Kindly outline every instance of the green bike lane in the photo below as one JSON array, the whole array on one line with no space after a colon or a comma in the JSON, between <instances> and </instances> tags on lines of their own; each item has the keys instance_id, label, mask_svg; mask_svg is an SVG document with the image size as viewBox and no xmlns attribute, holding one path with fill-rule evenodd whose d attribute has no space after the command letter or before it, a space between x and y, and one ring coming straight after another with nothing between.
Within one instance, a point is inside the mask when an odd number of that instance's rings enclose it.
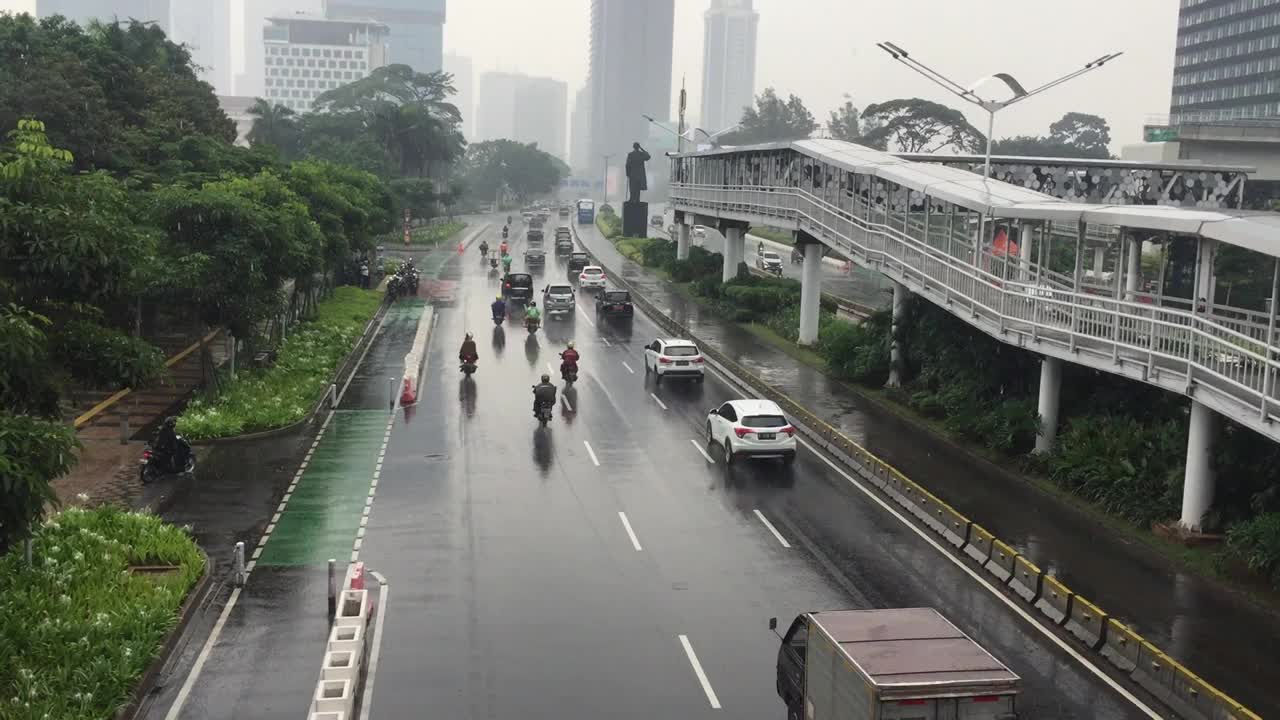
<instances>
[{"instance_id":1,"label":"green bike lane","mask_svg":"<svg viewBox=\"0 0 1280 720\"><path fill-rule=\"evenodd\" d=\"M295 718L305 714L316 683L328 633L328 559L336 559L338 572L344 573L360 535L372 483L395 416L388 404L390 378L398 385L403 373L403 357L409 350L427 304L423 299L405 298L390 307L340 399L338 407L328 413L302 459L255 543L246 538L248 580L242 588L232 589L208 639L192 640L179 673L163 685L146 716L174 720L181 718Z\"/></svg>"}]
</instances>

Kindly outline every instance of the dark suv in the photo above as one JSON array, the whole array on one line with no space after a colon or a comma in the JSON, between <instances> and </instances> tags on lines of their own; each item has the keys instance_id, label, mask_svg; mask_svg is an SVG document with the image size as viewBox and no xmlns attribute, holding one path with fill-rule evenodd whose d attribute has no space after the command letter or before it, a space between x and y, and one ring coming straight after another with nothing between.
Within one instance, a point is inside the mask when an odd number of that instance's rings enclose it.
<instances>
[{"instance_id":1,"label":"dark suv","mask_svg":"<svg viewBox=\"0 0 1280 720\"><path fill-rule=\"evenodd\" d=\"M597 295L595 302L597 317L607 318L614 317L629 318L633 317L634 310L630 294L625 290L607 290Z\"/></svg>"},{"instance_id":2,"label":"dark suv","mask_svg":"<svg viewBox=\"0 0 1280 720\"><path fill-rule=\"evenodd\" d=\"M579 273L590 263L588 253L584 252L573 252L569 255L568 266L568 273L573 274Z\"/></svg>"},{"instance_id":3,"label":"dark suv","mask_svg":"<svg viewBox=\"0 0 1280 720\"><path fill-rule=\"evenodd\" d=\"M502 294L508 301L526 303L533 298L533 276L527 273L510 273L504 278Z\"/></svg>"}]
</instances>

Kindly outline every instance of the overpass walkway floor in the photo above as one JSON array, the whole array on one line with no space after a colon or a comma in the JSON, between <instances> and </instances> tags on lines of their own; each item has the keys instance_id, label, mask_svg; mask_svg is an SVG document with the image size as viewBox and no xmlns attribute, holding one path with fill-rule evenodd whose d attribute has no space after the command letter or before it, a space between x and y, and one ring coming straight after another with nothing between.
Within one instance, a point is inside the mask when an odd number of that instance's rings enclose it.
<instances>
[{"instance_id":1,"label":"overpass walkway floor","mask_svg":"<svg viewBox=\"0 0 1280 720\"><path fill-rule=\"evenodd\" d=\"M718 318L647 269L622 256L595 226L581 225L578 232L587 249L639 290L651 303L859 443L1054 574L1075 591L1091 599L1211 683L1263 717L1280 717L1280 664L1274 663L1271 648L1280 647L1280 614L1259 605L1211 579L1179 570L1168 558L1110 528L1080 509L1070 506L1022 477L943 439L933 431L884 408L848 386L766 344L741 327Z\"/></svg>"}]
</instances>

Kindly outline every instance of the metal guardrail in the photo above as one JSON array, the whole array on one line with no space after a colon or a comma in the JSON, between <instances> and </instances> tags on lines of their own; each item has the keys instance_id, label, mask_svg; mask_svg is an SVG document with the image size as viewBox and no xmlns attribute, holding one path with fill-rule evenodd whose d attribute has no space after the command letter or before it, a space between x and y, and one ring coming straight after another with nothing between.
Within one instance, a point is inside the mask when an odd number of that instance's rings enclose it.
<instances>
[{"instance_id":1,"label":"metal guardrail","mask_svg":"<svg viewBox=\"0 0 1280 720\"><path fill-rule=\"evenodd\" d=\"M670 205L685 212L799 228L850 257L854 263L880 272L1000 340L1189 395L1258 432L1280 442L1280 397L1276 396L1280 367L1280 348L1263 340L1273 330L1243 319L1139 302L1139 298L1123 299L1082 292L1039 281L1046 274L1034 263L983 253L975 264L971 247L960 246L970 257L957 257L912 234L910 216L883 209L863 218L796 187L671 184Z\"/></svg>"},{"instance_id":2,"label":"metal guardrail","mask_svg":"<svg viewBox=\"0 0 1280 720\"><path fill-rule=\"evenodd\" d=\"M1085 648L1094 652L1178 712L1180 717L1202 720L1262 720L1258 716L1161 651L1135 631L1111 617L1097 605L1067 588L1064 584L973 521L786 395L665 314L637 291L616 268L609 268L593 253L593 258L618 285L631 292L633 303L668 334L694 340L711 363L737 385L780 404L801 433L866 480L945 543L979 566L993 583L1041 612L1052 624L1061 627ZM585 248L574 225L573 232L579 246Z\"/></svg>"}]
</instances>

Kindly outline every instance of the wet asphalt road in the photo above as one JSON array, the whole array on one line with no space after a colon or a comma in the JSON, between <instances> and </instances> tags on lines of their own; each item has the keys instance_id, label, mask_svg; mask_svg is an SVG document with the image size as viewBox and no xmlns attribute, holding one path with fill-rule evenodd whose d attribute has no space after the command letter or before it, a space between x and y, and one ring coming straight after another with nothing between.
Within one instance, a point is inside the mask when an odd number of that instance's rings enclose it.
<instances>
[{"instance_id":1,"label":"wet asphalt road","mask_svg":"<svg viewBox=\"0 0 1280 720\"><path fill-rule=\"evenodd\" d=\"M472 250L453 270L460 285L455 306L438 310L419 404L396 417L361 556L391 583L384 638L371 706L375 718L432 716L461 718L680 717L778 718L785 712L775 692L776 639L765 626L772 615L784 625L802 611L850 607L935 606L1025 678L1020 710L1029 718L1125 718L1143 715L1082 666L820 458L803 449L791 475L772 464L750 465L729 474L702 436L706 409L739 395L713 374L701 385L646 381L639 349L657 330L641 315L629 324L596 324L590 296L579 294L580 313L570 321L552 321L533 339L518 325L494 329L487 309L498 287ZM571 337L583 353L581 380L566 394L551 426L540 430L531 415L530 387ZM476 332L482 358L474 381L464 380L456 367L457 348L465 331ZM702 686L679 637L685 636L708 678ZM347 398L380 402L376 384ZM562 267L551 259L543 278L564 277ZM257 669L279 665L258 656Z\"/></svg>"}]
</instances>

